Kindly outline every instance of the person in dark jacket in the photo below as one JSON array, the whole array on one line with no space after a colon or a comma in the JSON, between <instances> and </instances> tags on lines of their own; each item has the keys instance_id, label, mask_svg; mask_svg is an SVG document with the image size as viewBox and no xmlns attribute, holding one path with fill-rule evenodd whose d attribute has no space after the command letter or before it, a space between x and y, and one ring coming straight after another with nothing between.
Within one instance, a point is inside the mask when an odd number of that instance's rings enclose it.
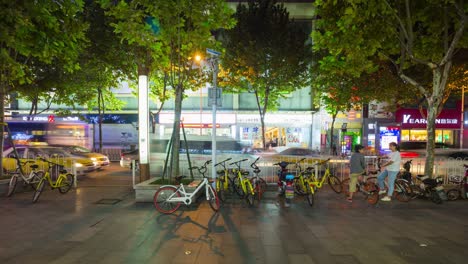
<instances>
[{"instance_id":1,"label":"person in dark jacket","mask_svg":"<svg viewBox=\"0 0 468 264\"><path fill-rule=\"evenodd\" d=\"M355 153L353 153L350 159L350 173L349 190L349 194L347 198L348 202L352 202L353 195L356 190L357 181L362 179L362 174L365 173L365 158L363 154L365 148L361 145L356 145L355 148Z\"/></svg>"}]
</instances>

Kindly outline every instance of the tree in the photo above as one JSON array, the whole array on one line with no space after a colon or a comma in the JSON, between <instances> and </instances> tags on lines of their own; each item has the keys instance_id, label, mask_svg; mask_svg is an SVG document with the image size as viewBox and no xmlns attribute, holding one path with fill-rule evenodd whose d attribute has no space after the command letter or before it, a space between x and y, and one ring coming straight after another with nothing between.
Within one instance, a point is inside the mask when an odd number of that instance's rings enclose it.
<instances>
[{"instance_id":1,"label":"tree","mask_svg":"<svg viewBox=\"0 0 468 264\"><path fill-rule=\"evenodd\" d=\"M300 88L305 87L308 80L309 63L311 58L311 51L307 28L289 18L289 14L281 3L276 5L276 1L268 0L260 0L258 1L249 1L248 5L239 4L234 16L238 22L236 26L229 30L222 32L221 39L226 49L222 62L224 73L220 82L227 91L234 92L248 91L254 93L261 122L263 146L266 147L265 136L265 126L264 119L267 112L276 109L280 99L286 94Z\"/></svg>"},{"instance_id":2,"label":"tree","mask_svg":"<svg viewBox=\"0 0 468 264\"><path fill-rule=\"evenodd\" d=\"M76 59L82 47L82 42L85 38L84 34L87 24L82 21L79 15L83 7L83 1L79 0L73 1L24 1L20 2L1 0L0 15L2 19L0 23L0 71L0 123L4 123L4 103L7 95L17 91L18 86L31 83L36 79L35 72L31 67L32 63L50 65L55 59L60 58L62 70L70 72L77 69ZM3 150L3 137L0 141L0 146ZM4 128L0 125L0 133L3 134ZM0 163L0 171L3 171L1 161Z\"/></svg>"},{"instance_id":3,"label":"tree","mask_svg":"<svg viewBox=\"0 0 468 264\"><path fill-rule=\"evenodd\" d=\"M352 0L338 2L334 1L316 1L317 18L316 29L313 33L315 49L319 50L326 49L331 54L320 61L326 67L338 72L346 72L351 75L359 77L363 73L376 71L376 61L381 60L392 62L399 77L406 82L416 87L424 97L427 103L427 127L428 139L425 172L428 176L432 176L434 163L435 131L435 120L441 109L449 91L447 84L451 71L453 58L459 48L466 48L468 44L468 38L464 34L467 17L468 6L464 1L438 0L415 1L405 0L400 1L376 0L364 1ZM426 85L412 73L421 71L427 72L431 79L430 85Z\"/></svg>"},{"instance_id":4,"label":"tree","mask_svg":"<svg viewBox=\"0 0 468 264\"><path fill-rule=\"evenodd\" d=\"M168 84L175 96L175 107L171 157L171 177L178 175L179 161L180 121L184 91L195 87L191 87L191 80L198 77L198 71L192 67L195 54L209 47L216 47L216 42L212 36L212 31L220 28L229 27L233 24L233 19L226 19L232 13L224 0L202 0L194 1L186 0L168 1L117 1L101 0L102 5L108 10L108 14L118 20L113 25L120 38L133 47L139 74L143 73L147 75L157 72L167 77Z\"/></svg>"}]
</instances>

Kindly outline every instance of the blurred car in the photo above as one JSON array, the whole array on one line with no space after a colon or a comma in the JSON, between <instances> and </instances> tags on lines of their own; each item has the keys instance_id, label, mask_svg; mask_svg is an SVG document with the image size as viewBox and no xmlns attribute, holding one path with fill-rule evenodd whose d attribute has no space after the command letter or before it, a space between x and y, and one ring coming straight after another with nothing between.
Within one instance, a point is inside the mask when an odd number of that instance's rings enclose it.
<instances>
[{"instance_id":1,"label":"blurred car","mask_svg":"<svg viewBox=\"0 0 468 264\"><path fill-rule=\"evenodd\" d=\"M139 150L137 149L134 150L121 152L120 166L123 167L128 168L132 168L132 160L134 160L138 170L139 158Z\"/></svg>"},{"instance_id":2,"label":"blurred car","mask_svg":"<svg viewBox=\"0 0 468 264\"><path fill-rule=\"evenodd\" d=\"M275 150L277 151L277 155L299 156L304 156L319 157L320 155L320 153L314 150L306 148L295 147L291 147L282 149L282 147L277 147Z\"/></svg>"},{"instance_id":3,"label":"blurred car","mask_svg":"<svg viewBox=\"0 0 468 264\"><path fill-rule=\"evenodd\" d=\"M405 142L401 142L399 146L400 146L400 152L403 158L404 152L408 158L421 157L425 157L426 155L426 150L427 142L419 141L409 141ZM435 156L447 156L452 153L453 153L455 149L451 148L450 147L450 146L444 143L440 142L436 142L435 144L435 148L434 150Z\"/></svg>"},{"instance_id":4,"label":"blurred car","mask_svg":"<svg viewBox=\"0 0 468 264\"><path fill-rule=\"evenodd\" d=\"M45 162L40 160L39 158L43 158L62 165L68 169L75 170L78 175L81 175L95 170L99 167L97 163L88 158L72 155L61 148L44 145L38 145L34 146L17 146L16 148L20 161L32 160L43 169L47 169L49 165ZM13 146L3 151L3 166L6 171L14 171L16 168L16 160L14 156ZM23 166L24 172L29 173L30 169L28 165Z\"/></svg>"},{"instance_id":5,"label":"blurred car","mask_svg":"<svg viewBox=\"0 0 468 264\"><path fill-rule=\"evenodd\" d=\"M90 159L98 164L100 169L106 166L109 166L110 164L109 158L107 156L100 153L94 152L86 148L81 146L71 145L59 145L55 144L53 145L49 145L51 146L63 148L65 151L73 155L78 156L85 157Z\"/></svg>"},{"instance_id":6,"label":"blurred car","mask_svg":"<svg viewBox=\"0 0 468 264\"><path fill-rule=\"evenodd\" d=\"M458 151L456 152L451 153L447 156L450 158L451 158L458 159L456 158L463 159L467 159L468 157L468 151Z\"/></svg>"}]
</instances>

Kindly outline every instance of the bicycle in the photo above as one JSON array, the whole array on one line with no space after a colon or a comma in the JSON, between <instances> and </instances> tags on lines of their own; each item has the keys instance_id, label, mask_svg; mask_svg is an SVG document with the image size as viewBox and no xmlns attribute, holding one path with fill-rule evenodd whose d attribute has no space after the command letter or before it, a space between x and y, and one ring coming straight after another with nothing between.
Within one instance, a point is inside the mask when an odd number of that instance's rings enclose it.
<instances>
[{"instance_id":1,"label":"bicycle","mask_svg":"<svg viewBox=\"0 0 468 264\"><path fill-rule=\"evenodd\" d=\"M297 176L295 178L293 183L294 185L294 190L296 194L301 195L305 195L307 192L306 187L307 189L308 182L309 184L311 180L307 179L313 175L312 171L313 167L308 167L303 171L299 163L303 161L307 158L302 158L302 159L294 163Z\"/></svg>"},{"instance_id":2,"label":"bicycle","mask_svg":"<svg viewBox=\"0 0 468 264\"><path fill-rule=\"evenodd\" d=\"M211 183L205 175L203 179L197 186L193 192L187 192L184 187L184 183L180 183L179 186L171 185L165 185L160 187L155 194L153 200L155 207L160 213L169 214L173 213L180 207L182 202L188 206L193 202L193 198L197 195L200 190L205 189L206 200L210 203L209 204L213 211L217 212L220 208L220 204L218 196ZM187 176L179 176L175 178L179 181Z\"/></svg>"},{"instance_id":3,"label":"bicycle","mask_svg":"<svg viewBox=\"0 0 468 264\"><path fill-rule=\"evenodd\" d=\"M221 170L217 171L217 175L218 175L216 183L216 190L218 194L220 200L224 202L226 201L226 194L230 189L229 187L231 186L229 176L229 171L226 167L226 162L232 159L233 158L228 158L214 165L215 167L220 165L224 168Z\"/></svg>"},{"instance_id":4,"label":"bicycle","mask_svg":"<svg viewBox=\"0 0 468 264\"><path fill-rule=\"evenodd\" d=\"M413 191L411 187L411 185L406 179L400 178L396 178L395 180L394 187L394 191L392 195L393 196L395 196L398 201L403 202L408 202L411 200ZM377 166L377 170L373 171L369 170L368 172L369 174L378 175L381 170L380 162L381 158L378 158ZM367 181L373 182L377 187L379 193L380 192L380 188L378 185L378 181L376 176L374 176L367 178L366 182ZM384 180L385 187L388 191L388 182ZM379 197L380 199L380 194Z\"/></svg>"},{"instance_id":5,"label":"bicycle","mask_svg":"<svg viewBox=\"0 0 468 264\"><path fill-rule=\"evenodd\" d=\"M70 173L65 169L64 170L64 165L49 161L43 158L38 158L41 160L49 164L49 167L45 174L38 183L36 191L34 193L32 202L35 203L39 198L45 186L46 181L52 189L58 189L61 194L67 193L71 188L74 182L74 175ZM59 173L56 181L52 181L51 172L53 168L57 168Z\"/></svg>"},{"instance_id":6,"label":"bicycle","mask_svg":"<svg viewBox=\"0 0 468 264\"><path fill-rule=\"evenodd\" d=\"M341 182L336 176L332 175L332 174L329 167L329 162L332 158L328 158L327 160L315 163L313 166L323 165L327 163L328 165L326 169L324 174L321 179L319 179L315 177L311 177L309 184L312 194L314 194L317 189L321 189L323 186L326 179L328 183L332 189L335 193L341 193L342 191L342 187Z\"/></svg>"},{"instance_id":7,"label":"bicycle","mask_svg":"<svg viewBox=\"0 0 468 264\"><path fill-rule=\"evenodd\" d=\"M447 191L447 198L449 201L453 201L462 198L468 199L468 188L466 187L468 183L468 165L464 164L465 174L464 176L449 176L449 183L456 184L456 188L452 188Z\"/></svg>"},{"instance_id":8,"label":"bicycle","mask_svg":"<svg viewBox=\"0 0 468 264\"><path fill-rule=\"evenodd\" d=\"M266 181L262 178L258 176L261 171L259 167L256 164L260 157L259 157L250 165L253 170L254 175L250 180L253 187L255 191L255 197L260 201L262 197L264 192L266 191L267 185Z\"/></svg>"},{"instance_id":9,"label":"bicycle","mask_svg":"<svg viewBox=\"0 0 468 264\"><path fill-rule=\"evenodd\" d=\"M29 163L35 163L35 161L30 161L30 160L23 162L22 162L18 159L16 159L17 165L15 171L12 171L8 189L7 196L8 197L12 196L15 191L18 180L18 178L22 180L24 185L28 184L29 185L35 190L37 189L37 186L41 179L44 175L44 172L40 170L36 170L40 167L36 164L30 165L31 171L29 175L25 176L23 172L22 167Z\"/></svg>"},{"instance_id":10,"label":"bicycle","mask_svg":"<svg viewBox=\"0 0 468 264\"><path fill-rule=\"evenodd\" d=\"M251 182L248 178L244 177L249 175L249 172L241 169L241 165L240 167L241 162L247 161L249 159L243 159L229 164L230 165L236 165L237 169L232 170L234 171L232 172L236 174L236 176L233 180L233 185L234 189L241 199L245 198L247 202L250 206L252 206L254 202L255 192Z\"/></svg>"},{"instance_id":11,"label":"bicycle","mask_svg":"<svg viewBox=\"0 0 468 264\"><path fill-rule=\"evenodd\" d=\"M379 194L378 196L379 189L377 185L372 181L368 179L363 179L365 180L358 180L357 184L356 185L356 190L355 194L359 193L363 193L364 197L369 204L373 205L377 203L379 199ZM346 196L347 197L349 197L349 188L350 178L347 178L342 181L342 189L343 189ZM367 175L363 175L363 177L369 176ZM374 177L368 177L371 178L376 178Z\"/></svg>"}]
</instances>

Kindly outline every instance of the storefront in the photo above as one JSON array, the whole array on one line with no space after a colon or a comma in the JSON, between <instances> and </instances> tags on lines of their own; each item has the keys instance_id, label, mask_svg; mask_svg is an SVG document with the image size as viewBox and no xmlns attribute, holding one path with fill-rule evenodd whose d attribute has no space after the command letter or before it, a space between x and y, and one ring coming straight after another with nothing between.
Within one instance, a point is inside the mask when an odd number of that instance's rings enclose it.
<instances>
[{"instance_id":1,"label":"storefront","mask_svg":"<svg viewBox=\"0 0 468 264\"><path fill-rule=\"evenodd\" d=\"M265 116L265 138L267 146L275 147L279 146L296 147L310 147L311 137L312 114L294 114L272 113ZM237 124L239 131L239 140L245 145L251 146L254 148L262 148L261 122L259 114L237 114Z\"/></svg>"},{"instance_id":2,"label":"storefront","mask_svg":"<svg viewBox=\"0 0 468 264\"><path fill-rule=\"evenodd\" d=\"M186 112L181 113L181 120L184 126L185 132L188 135L212 135L213 117L211 112L202 113ZM225 136L235 138L233 129L235 128L236 116L234 113L216 113L216 134L219 136ZM174 112L159 113L159 129L156 133L160 137L171 136L174 122Z\"/></svg>"},{"instance_id":3,"label":"storefront","mask_svg":"<svg viewBox=\"0 0 468 264\"><path fill-rule=\"evenodd\" d=\"M427 120L421 114L418 109L400 109L395 113L396 117L396 122L400 124L401 132L401 142L414 141L427 141ZM459 138L461 126L461 115L459 110L453 109L443 109L437 118L435 126L436 130L435 132L436 136L435 141L437 142L444 143L450 146L459 146Z\"/></svg>"}]
</instances>

